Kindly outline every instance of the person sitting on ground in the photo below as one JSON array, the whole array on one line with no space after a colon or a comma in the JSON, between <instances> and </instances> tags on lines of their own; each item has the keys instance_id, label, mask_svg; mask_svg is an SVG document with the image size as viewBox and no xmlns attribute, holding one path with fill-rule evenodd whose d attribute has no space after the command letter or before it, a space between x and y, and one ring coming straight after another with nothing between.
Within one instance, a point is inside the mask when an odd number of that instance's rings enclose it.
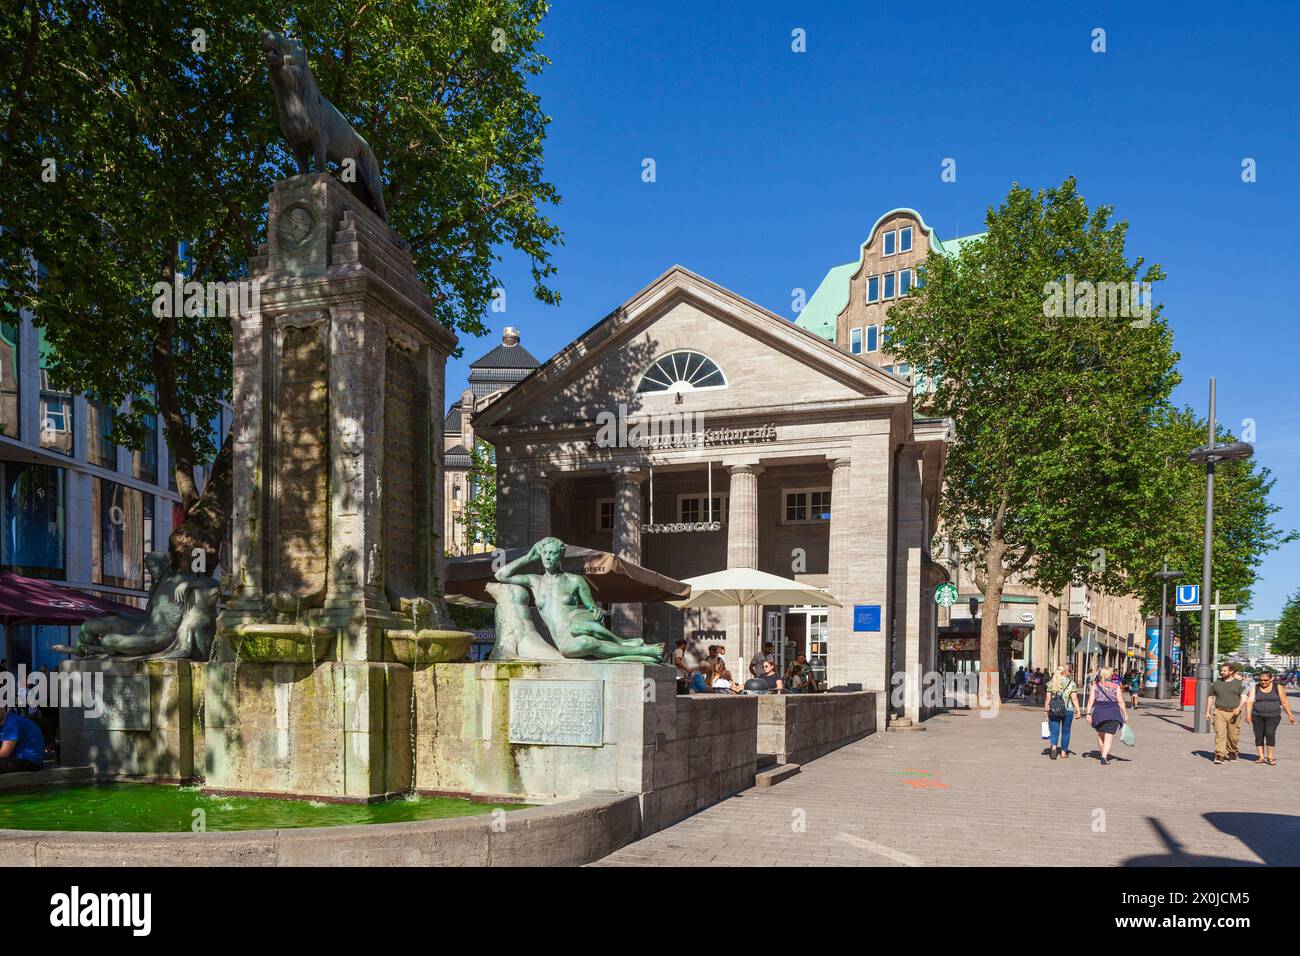
<instances>
[{"instance_id":1,"label":"person sitting on ground","mask_svg":"<svg viewBox=\"0 0 1300 956\"><path fill-rule=\"evenodd\" d=\"M711 666L707 660L700 663L699 667L692 676L690 682L690 689L691 693L708 693L710 689L710 681L713 671Z\"/></svg>"},{"instance_id":2,"label":"person sitting on ground","mask_svg":"<svg viewBox=\"0 0 1300 956\"><path fill-rule=\"evenodd\" d=\"M45 751L44 737L37 724L14 709L0 704L0 773L40 771L43 766Z\"/></svg>"}]
</instances>

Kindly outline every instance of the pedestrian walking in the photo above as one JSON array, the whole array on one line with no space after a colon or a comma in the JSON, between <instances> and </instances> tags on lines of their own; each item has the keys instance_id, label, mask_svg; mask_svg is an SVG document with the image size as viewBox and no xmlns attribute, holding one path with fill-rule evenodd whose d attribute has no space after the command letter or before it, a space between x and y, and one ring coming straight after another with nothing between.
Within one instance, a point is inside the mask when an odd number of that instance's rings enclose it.
<instances>
[{"instance_id":1,"label":"pedestrian walking","mask_svg":"<svg viewBox=\"0 0 1300 956\"><path fill-rule=\"evenodd\" d=\"M1142 676L1139 668L1134 667L1130 669L1127 680L1131 697L1131 707L1136 710L1139 704Z\"/></svg>"},{"instance_id":2,"label":"pedestrian walking","mask_svg":"<svg viewBox=\"0 0 1300 956\"><path fill-rule=\"evenodd\" d=\"M1220 678L1211 685L1206 708L1206 721L1212 722L1215 738L1215 752L1214 763L1221 766L1225 760L1233 761L1238 758L1238 745L1241 722L1241 715L1244 705L1244 687L1240 677L1239 665L1226 662L1220 665Z\"/></svg>"},{"instance_id":3,"label":"pedestrian walking","mask_svg":"<svg viewBox=\"0 0 1300 956\"><path fill-rule=\"evenodd\" d=\"M1111 679L1114 673L1111 667L1102 667L1098 673L1098 679L1090 688L1087 706L1087 711L1092 725L1098 736L1100 765L1108 766L1110 751L1115 738L1127 720L1122 687Z\"/></svg>"},{"instance_id":4,"label":"pedestrian walking","mask_svg":"<svg viewBox=\"0 0 1300 956\"><path fill-rule=\"evenodd\" d=\"M1047 686L1047 696L1043 714L1049 723L1050 759L1068 759L1072 721L1080 709L1077 685L1073 679L1071 666L1067 664L1057 667L1052 679Z\"/></svg>"},{"instance_id":5,"label":"pedestrian walking","mask_svg":"<svg viewBox=\"0 0 1300 956\"><path fill-rule=\"evenodd\" d=\"M1011 695L1011 699L1023 699L1026 680L1026 673L1023 665L1021 665L1014 675L1012 683L1013 687Z\"/></svg>"},{"instance_id":6,"label":"pedestrian walking","mask_svg":"<svg viewBox=\"0 0 1300 956\"><path fill-rule=\"evenodd\" d=\"M1271 670L1264 670L1258 676L1255 687L1248 694L1245 705L1245 721L1253 727L1258 757L1257 764L1276 766L1275 746L1276 742L1276 731L1281 719L1281 715L1284 709L1290 722L1293 726L1296 722L1285 690L1276 679Z\"/></svg>"}]
</instances>

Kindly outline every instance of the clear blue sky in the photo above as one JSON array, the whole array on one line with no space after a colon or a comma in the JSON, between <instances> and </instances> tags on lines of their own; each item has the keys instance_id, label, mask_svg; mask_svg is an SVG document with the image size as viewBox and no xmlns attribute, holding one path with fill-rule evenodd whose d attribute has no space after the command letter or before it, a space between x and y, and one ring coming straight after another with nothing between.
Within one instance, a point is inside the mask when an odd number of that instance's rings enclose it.
<instances>
[{"instance_id":1,"label":"clear blue sky","mask_svg":"<svg viewBox=\"0 0 1300 956\"><path fill-rule=\"evenodd\" d=\"M1060 4L933 4L652 2L633 4L561 0L543 25L552 66L534 85L552 122L546 148L546 172L564 197L553 215L566 234L556 259L559 308L533 301L524 261L508 253L502 267L508 311L488 314L492 338L465 341L465 357L448 367L448 395L463 387L467 362L494 346L504 325L520 326L525 346L543 360L676 262L790 318L793 288L813 291L828 267L851 260L874 219L893 206L915 207L943 238L980 231L983 215L1015 182L1041 188L1074 174L1090 204L1106 202L1130 222L1129 253L1161 264L1170 278L1156 288L1183 358L1177 400L1205 409L1208 378L1217 375L1220 417L1239 432L1244 418L1256 420L1258 458L1279 478L1275 494L1285 528L1300 528L1300 349L1296 346L1300 243L1300 64L1300 4L1089 4L1087 12L1062 10ZM1275 617L1286 595L1300 587L1299 542L1267 557L1249 617ZM957 182L940 182L941 161L957 160ZM1258 182L1242 183L1241 162L1256 159ZM791 52L791 31L806 30L807 53ZM1106 53L1092 53L1092 30L1106 29ZM655 159L657 182L642 182L642 159Z\"/></svg>"}]
</instances>

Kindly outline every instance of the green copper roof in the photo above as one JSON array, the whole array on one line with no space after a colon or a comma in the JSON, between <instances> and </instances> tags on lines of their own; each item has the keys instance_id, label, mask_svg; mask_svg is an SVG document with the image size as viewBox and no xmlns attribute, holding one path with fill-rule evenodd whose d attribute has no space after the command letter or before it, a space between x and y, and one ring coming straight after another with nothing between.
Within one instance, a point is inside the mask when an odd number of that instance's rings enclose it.
<instances>
[{"instance_id":1,"label":"green copper roof","mask_svg":"<svg viewBox=\"0 0 1300 956\"><path fill-rule=\"evenodd\" d=\"M834 341L836 332L836 318L848 303L851 278L861 263L863 251L869 245L881 223L897 213L910 213L928 233L932 250L947 256L955 256L964 244L983 237L986 232L945 240L938 239L936 232L928 226L919 212L900 206L881 215L872 226L865 241L861 244L858 259L830 269L802 310L795 324L827 340Z\"/></svg>"}]
</instances>

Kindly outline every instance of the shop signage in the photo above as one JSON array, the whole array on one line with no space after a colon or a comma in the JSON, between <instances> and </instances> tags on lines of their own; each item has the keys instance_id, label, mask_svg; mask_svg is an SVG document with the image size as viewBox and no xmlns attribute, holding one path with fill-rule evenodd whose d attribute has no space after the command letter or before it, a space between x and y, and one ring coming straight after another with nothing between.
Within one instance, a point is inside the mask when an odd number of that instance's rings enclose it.
<instances>
[{"instance_id":1,"label":"shop signage","mask_svg":"<svg viewBox=\"0 0 1300 956\"><path fill-rule=\"evenodd\" d=\"M690 430L641 428L639 423L633 423L631 427L626 429L625 440L614 443L597 439L587 443L591 450L608 447L631 447L655 450L691 448L772 442L777 438L776 423L769 423L758 426L738 428L726 427Z\"/></svg>"},{"instance_id":2,"label":"shop signage","mask_svg":"<svg viewBox=\"0 0 1300 956\"><path fill-rule=\"evenodd\" d=\"M966 637L962 638L938 638L938 649L941 651L950 651L954 652L967 651L978 651L979 647L979 638L975 637Z\"/></svg>"},{"instance_id":3,"label":"shop signage","mask_svg":"<svg viewBox=\"0 0 1300 956\"><path fill-rule=\"evenodd\" d=\"M722 526L720 522L713 521L709 522L693 522L658 524L642 524L641 532L647 534L716 531L721 530Z\"/></svg>"},{"instance_id":4,"label":"shop signage","mask_svg":"<svg viewBox=\"0 0 1300 956\"><path fill-rule=\"evenodd\" d=\"M958 590L956 586L949 582L945 582L938 585L935 590L934 600L937 605L944 607L950 607L954 605L958 598Z\"/></svg>"}]
</instances>

